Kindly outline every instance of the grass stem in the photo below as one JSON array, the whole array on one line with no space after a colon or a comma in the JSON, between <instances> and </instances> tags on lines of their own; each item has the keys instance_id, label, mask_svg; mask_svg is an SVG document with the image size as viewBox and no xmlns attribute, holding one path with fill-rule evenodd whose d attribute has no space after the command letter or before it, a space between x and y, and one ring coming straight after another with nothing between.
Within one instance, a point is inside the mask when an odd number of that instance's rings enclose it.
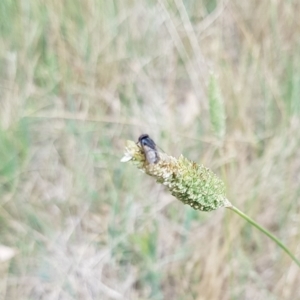
<instances>
[{"instance_id":1,"label":"grass stem","mask_svg":"<svg viewBox=\"0 0 300 300\"><path fill-rule=\"evenodd\" d=\"M288 254L293 261L300 267L300 262L285 245L276 237L266 229L260 225L247 215L234 206L227 207L232 210L255 227L262 232L277 244L282 250Z\"/></svg>"}]
</instances>

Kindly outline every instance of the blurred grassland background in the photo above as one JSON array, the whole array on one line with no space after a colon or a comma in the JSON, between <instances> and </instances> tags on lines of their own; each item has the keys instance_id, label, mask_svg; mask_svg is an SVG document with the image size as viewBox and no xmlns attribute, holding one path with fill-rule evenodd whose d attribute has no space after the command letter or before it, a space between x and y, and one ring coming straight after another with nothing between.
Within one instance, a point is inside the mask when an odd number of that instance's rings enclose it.
<instances>
[{"instance_id":1,"label":"blurred grassland background","mask_svg":"<svg viewBox=\"0 0 300 300\"><path fill-rule=\"evenodd\" d=\"M252 1L134 0L74 0L26 1L0 0L0 244L15 252L13 258L0 261L0 299L180 299L184 300L225 299L300 299L300 272L296 265L271 241L231 212L224 209L209 213L198 212L184 205L165 192L164 188L129 164L119 163L126 139L136 140L141 133L149 133L163 150L175 156L182 154L213 169L226 183L229 200L282 239L300 259L300 2L296 0Z\"/></svg>"}]
</instances>

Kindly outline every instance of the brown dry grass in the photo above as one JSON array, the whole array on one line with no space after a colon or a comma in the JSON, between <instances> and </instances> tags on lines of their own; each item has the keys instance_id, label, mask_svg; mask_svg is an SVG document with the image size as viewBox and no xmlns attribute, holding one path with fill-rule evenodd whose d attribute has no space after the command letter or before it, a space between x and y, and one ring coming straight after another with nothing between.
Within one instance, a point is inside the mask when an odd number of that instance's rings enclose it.
<instances>
[{"instance_id":1,"label":"brown dry grass","mask_svg":"<svg viewBox=\"0 0 300 300\"><path fill-rule=\"evenodd\" d=\"M0 261L1 281L0 299L225 299L300 299L300 272L296 265L269 240L229 211L221 210L208 214L194 211L175 200L143 174L136 174L134 167L120 164L125 139L136 139L141 132L148 132L162 148L174 156L183 153L191 159L205 164L221 175L228 187L228 199L283 240L299 258L300 222L299 189L300 173L300 25L298 1L184 1L180 0L138 1L69 0L61 1L32 1L22 2L2 0L0 6L1 107L0 111L0 244L15 249L16 253L9 263ZM208 84L211 72L216 74L225 105L227 130L223 145L213 134L208 111Z\"/></svg>"}]
</instances>

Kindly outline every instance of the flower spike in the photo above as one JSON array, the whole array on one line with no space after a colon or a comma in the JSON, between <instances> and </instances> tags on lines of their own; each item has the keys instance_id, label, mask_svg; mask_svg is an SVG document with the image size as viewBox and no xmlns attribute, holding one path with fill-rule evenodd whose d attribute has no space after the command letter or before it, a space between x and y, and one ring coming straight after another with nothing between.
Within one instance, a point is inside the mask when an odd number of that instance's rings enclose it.
<instances>
[{"instance_id":1,"label":"flower spike","mask_svg":"<svg viewBox=\"0 0 300 300\"><path fill-rule=\"evenodd\" d=\"M159 153L159 161L154 164L150 164L147 160L144 154L143 149L140 145L132 141L127 141L126 146L125 154L121 161L132 161L140 170L153 177L160 183L166 186L173 196L184 203L189 205L196 210L207 211L215 210L221 207L232 207L231 203L227 199L225 193L225 185L210 169L189 160L181 155L178 159L163 153Z\"/></svg>"}]
</instances>

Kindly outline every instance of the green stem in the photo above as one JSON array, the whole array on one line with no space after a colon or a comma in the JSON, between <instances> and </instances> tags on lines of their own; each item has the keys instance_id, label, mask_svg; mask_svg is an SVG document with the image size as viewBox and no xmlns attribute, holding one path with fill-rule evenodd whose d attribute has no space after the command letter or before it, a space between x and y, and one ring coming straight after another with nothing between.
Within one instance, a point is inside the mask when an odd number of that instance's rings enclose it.
<instances>
[{"instance_id":1,"label":"green stem","mask_svg":"<svg viewBox=\"0 0 300 300\"><path fill-rule=\"evenodd\" d=\"M234 206L228 206L227 208L231 209L232 210L255 227L262 232L276 243L281 249L287 253L296 264L300 267L300 262L291 252L282 242L266 229L261 226L257 223L251 218L247 215Z\"/></svg>"}]
</instances>

